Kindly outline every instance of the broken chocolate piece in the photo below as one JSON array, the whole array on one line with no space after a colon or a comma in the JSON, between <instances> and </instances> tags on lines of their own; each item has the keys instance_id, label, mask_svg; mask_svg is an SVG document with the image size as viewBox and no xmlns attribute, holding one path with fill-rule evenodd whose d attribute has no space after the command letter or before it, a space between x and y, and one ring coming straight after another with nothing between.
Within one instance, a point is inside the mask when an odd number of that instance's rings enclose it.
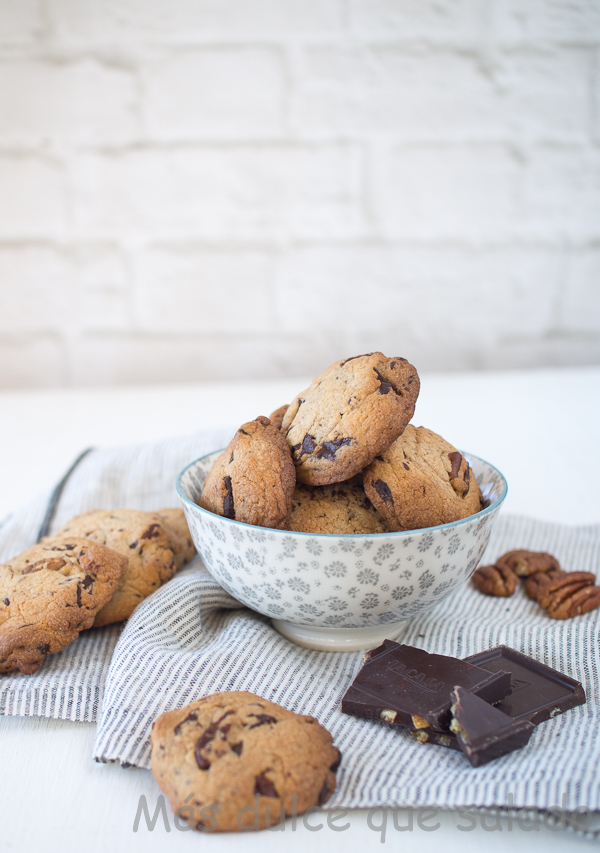
<instances>
[{"instance_id":1,"label":"broken chocolate piece","mask_svg":"<svg viewBox=\"0 0 600 853\"><path fill-rule=\"evenodd\" d=\"M380 654L384 653L388 650L388 646L386 644L393 641L384 641L381 645L373 649L368 650L363 654L362 659L364 665Z\"/></svg>"},{"instance_id":2,"label":"broken chocolate piece","mask_svg":"<svg viewBox=\"0 0 600 853\"><path fill-rule=\"evenodd\" d=\"M502 645L490 650L469 656L465 660L491 672L502 670L510 671L511 677L511 694L495 705L500 711L517 720L526 719L536 725L586 702L586 697L581 683L509 647Z\"/></svg>"},{"instance_id":3,"label":"broken chocolate piece","mask_svg":"<svg viewBox=\"0 0 600 853\"><path fill-rule=\"evenodd\" d=\"M374 481L373 486L378 494L384 502L394 504L393 496L389 485L380 479Z\"/></svg>"},{"instance_id":4,"label":"broken chocolate piece","mask_svg":"<svg viewBox=\"0 0 600 853\"><path fill-rule=\"evenodd\" d=\"M458 742L457 736L451 732L437 732L431 729L424 730L422 729L411 729L409 733L421 743L427 743L437 745L456 750L461 751L461 748Z\"/></svg>"},{"instance_id":5,"label":"broken chocolate piece","mask_svg":"<svg viewBox=\"0 0 600 853\"><path fill-rule=\"evenodd\" d=\"M489 673L479 667L451 657L428 653L421 649L386 640L382 645L372 652L342 699L341 710L345 713L383 721L394 725L415 728L427 726L439 731L447 730L450 720L451 690L457 685L464 687L488 702L497 702L510 692L510 675L506 672Z\"/></svg>"},{"instance_id":6,"label":"broken chocolate piece","mask_svg":"<svg viewBox=\"0 0 600 853\"><path fill-rule=\"evenodd\" d=\"M527 720L515 720L469 691L457 685L452 692L452 720L449 727L457 737L458 744L472 766L477 767L525 746L530 738L535 726Z\"/></svg>"},{"instance_id":7,"label":"broken chocolate piece","mask_svg":"<svg viewBox=\"0 0 600 853\"><path fill-rule=\"evenodd\" d=\"M251 715L256 718L257 722L249 727L251 729L267 724L277 724L278 721L272 715L264 714L255 714Z\"/></svg>"},{"instance_id":8,"label":"broken chocolate piece","mask_svg":"<svg viewBox=\"0 0 600 853\"><path fill-rule=\"evenodd\" d=\"M159 524L153 523L143 533L140 538L143 539L147 539L158 538L161 533L161 529Z\"/></svg>"},{"instance_id":9,"label":"broken chocolate piece","mask_svg":"<svg viewBox=\"0 0 600 853\"><path fill-rule=\"evenodd\" d=\"M351 437L335 439L330 442L324 441L319 449L315 453L316 458L325 458L329 460L334 460L337 452L341 447L351 444L352 440Z\"/></svg>"},{"instance_id":10,"label":"broken chocolate piece","mask_svg":"<svg viewBox=\"0 0 600 853\"><path fill-rule=\"evenodd\" d=\"M255 779L255 793L263 796L277 798L279 795L273 783L266 775L267 770L257 776Z\"/></svg>"},{"instance_id":11,"label":"broken chocolate piece","mask_svg":"<svg viewBox=\"0 0 600 853\"><path fill-rule=\"evenodd\" d=\"M223 479L226 493L224 498L223 507L223 516L230 519L235 519L235 511L233 494L232 481L231 476L225 476Z\"/></svg>"},{"instance_id":12,"label":"broken chocolate piece","mask_svg":"<svg viewBox=\"0 0 600 853\"><path fill-rule=\"evenodd\" d=\"M463 458L461 453L457 451L452 452L448 453L448 458L451 464L451 468L450 479L457 478L461 463Z\"/></svg>"},{"instance_id":13,"label":"broken chocolate piece","mask_svg":"<svg viewBox=\"0 0 600 853\"><path fill-rule=\"evenodd\" d=\"M378 390L380 394L384 395L388 393L392 389L398 396L402 396L400 391L396 388L392 382L384 377L377 368L373 368L378 380L380 381L380 386Z\"/></svg>"}]
</instances>

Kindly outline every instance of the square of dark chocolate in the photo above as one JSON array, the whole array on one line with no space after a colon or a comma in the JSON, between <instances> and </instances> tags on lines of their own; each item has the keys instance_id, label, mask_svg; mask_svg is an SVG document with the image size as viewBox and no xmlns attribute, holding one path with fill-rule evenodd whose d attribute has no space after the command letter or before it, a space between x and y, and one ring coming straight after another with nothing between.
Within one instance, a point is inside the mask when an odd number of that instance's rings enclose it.
<instances>
[{"instance_id":1,"label":"square of dark chocolate","mask_svg":"<svg viewBox=\"0 0 600 853\"><path fill-rule=\"evenodd\" d=\"M472 693L457 686L452 693L453 702L451 710L452 720L450 725L451 731L455 733L458 745L473 766L477 767L525 746L528 742L535 727L532 723L525 719L517 720L510 717Z\"/></svg>"},{"instance_id":2,"label":"square of dark chocolate","mask_svg":"<svg viewBox=\"0 0 600 853\"><path fill-rule=\"evenodd\" d=\"M511 693L496 704L497 708L514 719L526 719L536 725L586 702L586 697L581 683L507 646L501 646L467 657L465 660L491 672L508 671L511 675Z\"/></svg>"},{"instance_id":3,"label":"square of dark chocolate","mask_svg":"<svg viewBox=\"0 0 600 853\"><path fill-rule=\"evenodd\" d=\"M505 697L510 689L510 675L505 672L490 672L470 663L448 656L429 653L421 649L386 640L381 646L366 654L364 665L342 699L341 709L344 713L383 721L394 725L446 731L450 722L451 691L457 684L488 702L496 702Z\"/></svg>"}]
</instances>

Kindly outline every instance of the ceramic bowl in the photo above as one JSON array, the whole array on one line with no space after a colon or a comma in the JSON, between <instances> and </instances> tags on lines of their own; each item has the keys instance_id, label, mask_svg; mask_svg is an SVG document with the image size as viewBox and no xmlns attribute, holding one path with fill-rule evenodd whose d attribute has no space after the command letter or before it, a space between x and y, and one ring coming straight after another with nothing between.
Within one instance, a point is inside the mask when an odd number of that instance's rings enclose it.
<instances>
[{"instance_id":1,"label":"ceramic bowl","mask_svg":"<svg viewBox=\"0 0 600 853\"><path fill-rule=\"evenodd\" d=\"M465 452L488 505L477 514L449 524L409 531L362 535L311 534L258 527L221 517L197 506L205 478L221 450L194 461L179 474L176 486L196 548L210 573L234 597L252 609L273 619L274 626L286 637L308 648L350 651L375 647L384 639L397 637L405 620L434 606L469 578L484 554L495 518L507 493L506 479L494 466Z\"/></svg>"}]
</instances>

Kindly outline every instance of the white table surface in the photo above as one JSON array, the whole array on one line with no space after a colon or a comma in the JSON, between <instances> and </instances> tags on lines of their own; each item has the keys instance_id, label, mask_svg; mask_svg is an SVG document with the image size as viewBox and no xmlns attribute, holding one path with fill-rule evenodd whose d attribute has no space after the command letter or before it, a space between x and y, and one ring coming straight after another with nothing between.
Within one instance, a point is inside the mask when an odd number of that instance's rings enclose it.
<instances>
[{"instance_id":1,"label":"white table surface","mask_svg":"<svg viewBox=\"0 0 600 853\"><path fill-rule=\"evenodd\" d=\"M294 832L288 819L284 831L198 837L196 833L178 831L171 820L169 834L160 820L151 833L143 820L137 833L132 830L140 796L144 793L153 812L159 790L149 771L96 764L91 760L94 725L45 719L4 717L0 719L0 851L63 853L74 851L185 851L202 847L211 851L279 850L284 842L290 850L349 851L381 850L381 835L369 826L367 810L351 812L349 830L336 833L325 824L320 831L310 832L299 822ZM503 511L569 524L600 524L600 454L598 448L600 413L600 367L497 373L424 375L414 423L432 428L457 446L491 461L506 475L510 490ZM0 518L28 500L33 494L51 487L84 447L151 441L208 427L241 423L284 404L308 383L301 380L271 382L112 389L0 393ZM592 844L563 832L525 831L517 826L488 832L479 825L470 832L457 829L469 824L455 812L447 812L428 822L441 827L433 831L397 832L389 819L385 845L409 851L501 851L509 843L518 852L587 849ZM327 815L312 815L312 823L318 825ZM372 817L371 825L381 822L380 812Z\"/></svg>"}]
</instances>

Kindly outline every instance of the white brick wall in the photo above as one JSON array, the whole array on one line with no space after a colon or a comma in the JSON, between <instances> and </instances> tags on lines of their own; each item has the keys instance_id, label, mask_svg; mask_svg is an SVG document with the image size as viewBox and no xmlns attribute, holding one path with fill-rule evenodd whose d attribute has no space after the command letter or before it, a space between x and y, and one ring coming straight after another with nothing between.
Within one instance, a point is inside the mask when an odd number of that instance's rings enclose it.
<instances>
[{"instance_id":1,"label":"white brick wall","mask_svg":"<svg viewBox=\"0 0 600 853\"><path fill-rule=\"evenodd\" d=\"M0 145L22 149L33 149L59 145L69 148L85 145L121 145L130 143L140 136L136 113L136 85L132 74L119 69L108 67L93 59L86 58L74 61L57 61L20 59L0 61Z\"/></svg>"},{"instance_id":2,"label":"white brick wall","mask_svg":"<svg viewBox=\"0 0 600 853\"><path fill-rule=\"evenodd\" d=\"M188 49L182 49L147 64L142 70L142 83L145 93L144 113L149 136L156 141L237 140L260 139L279 136L284 132L285 67L281 49L268 47L231 46Z\"/></svg>"},{"instance_id":3,"label":"white brick wall","mask_svg":"<svg viewBox=\"0 0 600 853\"><path fill-rule=\"evenodd\" d=\"M182 146L146 146L132 150L76 154L71 159L71 182L73 190L73 227L77 233L91 240L96 235L117 240L186 239L233 240L348 239L364 233L364 217L361 201L361 150L353 144L235 144L230 145Z\"/></svg>"},{"instance_id":4,"label":"white brick wall","mask_svg":"<svg viewBox=\"0 0 600 853\"><path fill-rule=\"evenodd\" d=\"M342 355L375 348L409 357L422 369L482 369L600 362L600 2L591 0L197 0L0 0L0 389L312 374Z\"/></svg>"}]
</instances>

